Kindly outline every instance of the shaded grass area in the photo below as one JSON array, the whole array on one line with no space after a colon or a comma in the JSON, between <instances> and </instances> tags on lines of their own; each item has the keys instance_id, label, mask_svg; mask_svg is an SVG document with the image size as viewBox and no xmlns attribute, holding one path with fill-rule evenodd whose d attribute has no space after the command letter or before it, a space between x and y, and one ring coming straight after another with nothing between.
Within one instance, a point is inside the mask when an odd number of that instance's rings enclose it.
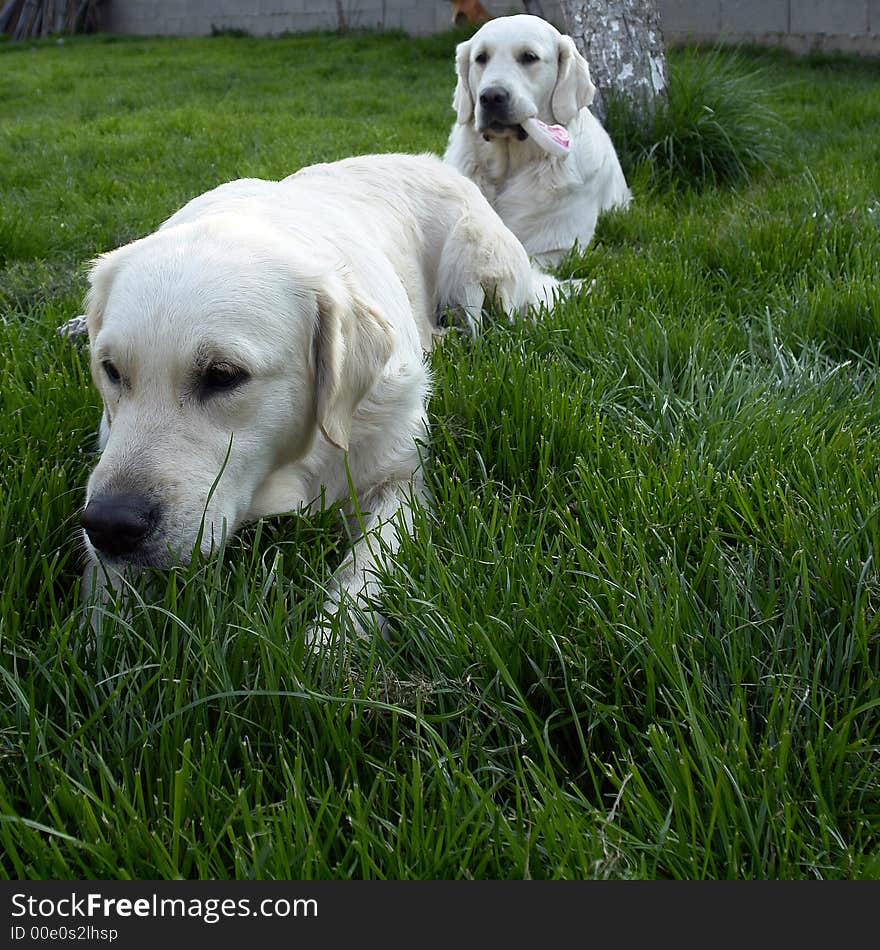
<instances>
[{"instance_id":1,"label":"shaded grass area","mask_svg":"<svg viewBox=\"0 0 880 950\"><path fill-rule=\"evenodd\" d=\"M564 269L597 281L592 293L530 323L493 323L475 343L451 337L435 352L429 479L435 502L403 545L383 596L393 641L357 644L350 664L304 653L301 638L340 547L332 511L305 520L274 518L249 528L215 561L169 572L158 598L141 602L127 620L108 620L95 643L79 627L77 519L99 416L83 352L58 338L54 328L81 308L85 259L154 228L190 196L236 176L280 177L303 165L365 151L442 151L450 121L454 38L308 36L277 39L84 40L0 48L0 70L8 86L0 135L0 393L0 559L6 571L0 598L0 874L17 877L500 877L844 878L880 876L878 728L878 356L880 257L880 88L876 64L742 52L735 67L754 65L795 149L784 163L734 187L663 190L636 171L632 210L603 218L593 245ZM673 76L705 62L694 52L672 54Z\"/></svg>"}]
</instances>

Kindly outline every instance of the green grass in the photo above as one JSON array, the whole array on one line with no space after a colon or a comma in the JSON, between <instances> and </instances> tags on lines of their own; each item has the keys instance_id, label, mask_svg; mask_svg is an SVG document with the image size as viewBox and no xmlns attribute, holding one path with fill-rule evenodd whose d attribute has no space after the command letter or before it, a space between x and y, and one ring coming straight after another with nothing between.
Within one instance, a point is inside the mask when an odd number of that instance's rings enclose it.
<instances>
[{"instance_id":1,"label":"green grass","mask_svg":"<svg viewBox=\"0 0 880 950\"><path fill-rule=\"evenodd\" d=\"M603 218L594 244L567 269L597 281L592 295L531 323L491 324L475 343L449 338L435 354L429 477L436 508L421 512L383 595L393 643L357 643L349 664L303 653L301 637L340 548L330 511L307 521L280 517L249 528L216 561L170 572L159 599L140 603L127 621L108 619L93 649L79 624L77 520L100 414L82 351L57 337L55 326L80 310L87 258L152 229L189 197L234 176L280 177L305 164L372 150L442 151L451 118L453 37L314 37L71 42L0 46L4 120L0 124L0 457L0 874L13 877L880 878L879 485L880 481L880 74L875 63L742 52L736 63L760 71L767 96L795 148L784 166L734 185L664 191L637 174L632 210ZM700 67L702 53L672 54L672 74Z\"/></svg>"}]
</instances>

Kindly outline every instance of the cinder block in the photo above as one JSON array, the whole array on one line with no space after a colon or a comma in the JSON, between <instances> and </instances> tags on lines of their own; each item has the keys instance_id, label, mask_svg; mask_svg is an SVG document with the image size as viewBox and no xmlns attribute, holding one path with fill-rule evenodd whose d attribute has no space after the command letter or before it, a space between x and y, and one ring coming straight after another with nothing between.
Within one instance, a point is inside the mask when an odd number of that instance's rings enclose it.
<instances>
[{"instance_id":1,"label":"cinder block","mask_svg":"<svg viewBox=\"0 0 880 950\"><path fill-rule=\"evenodd\" d=\"M401 26L404 31L411 35L423 35L430 32L433 26L433 10L426 10L423 6L414 8L405 8L401 10Z\"/></svg>"},{"instance_id":2,"label":"cinder block","mask_svg":"<svg viewBox=\"0 0 880 950\"><path fill-rule=\"evenodd\" d=\"M721 21L720 28L723 33L759 34L770 33L786 33L789 27L789 0L721 0Z\"/></svg>"},{"instance_id":3,"label":"cinder block","mask_svg":"<svg viewBox=\"0 0 880 950\"><path fill-rule=\"evenodd\" d=\"M248 3L235 2L237 0L213 0L211 13L216 16L221 15L228 19L233 16L239 18L238 23L243 22L243 17L257 9L257 3L253 0ZM243 28L240 25L236 28Z\"/></svg>"},{"instance_id":4,"label":"cinder block","mask_svg":"<svg viewBox=\"0 0 880 950\"><path fill-rule=\"evenodd\" d=\"M439 3L434 5L434 28L435 32L444 32L450 30L452 27L451 7L447 4L441 4Z\"/></svg>"},{"instance_id":5,"label":"cinder block","mask_svg":"<svg viewBox=\"0 0 880 950\"><path fill-rule=\"evenodd\" d=\"M792 33L844 34L868 32L868 0L791 0L790 29Z\"/></svg>"},{"instance_id":6,"label":"cinder block","mask_svg":"<svg viewBox=\"0 0 880 950\"><path fill-rule=\"evenodd\" d=\"M696 4L691 0L660 0L659 4L662 30L687 34L713 34L721 31L721 12L722 0L705 0Z\"/></svg>"},{"instance_id":7,"label":"cinder block","mask_svg":"<svg viewBox=\"0 0 880 950\"><path fill-rule=\"evenodd\" d=\"M141 30L142 34L151 35L183 36L192 35L192 31L188 30L183 18L177 15L166 15L156 19L140 21Z\"/></svg>"},{"instance_id":8,"label":"cinder block","mask_svg":"<svg viewBox=\"0 0 880 950\"><path fill-rule=\"evenodd\" d=\"M218 14L212 15L210 11L206 14L196 15L183 18L179 18L174 21L177 25L177 31L172 35L191 36L203 36L210 35L214 28L221 29L229 29L242 28L240 23L234 22L233 19L224 14Z\"/></svg>"},{"instance_id":9,"label":"cinder block","mask_svg":"<svg viewBox=\"0 0 880 950\"><path fill-rule=\"evenodd\" d=\"M210 35L214 27L236 29L251 29L240 22L232 22L225 17L222 23L202 15L183 18L178 21L181 25L175 35L204 36Z\"/></svg>"},{"instance_id":10,"label":"cinder block","mask_svg":"<svg viewBox=\"0 0 880 950\"><path fill-rule=\"evenodd\" d=\"M138 5L144 8L143 19L160 19L167 22L175 21L179 21L185 18L189 12L185 4L178 0L159 0L150 9L148 5L142 4Z\"/></svg>"},{"instance_id":11,"label":"cinder block","mask_svg":"<svg viewBox=\"0 0 880 950\"><path fill-rule=\"evenodd\" d=\"M382 11L373 10L365 13L359 13L356 19L350 21L350 25L356 28L374 31L383 31L388 29L387 17L383 18Z\"/></svg>"},{"instance_id":12,"label":"cinder block","mask_svg":"<svg viewBox=\"0 0 880 950\"><path fill-rule=\"evenodd\" d=\"M266 17L268 35L278 36L284 33L295 32L300 29L299 24L300 13L286 12L284 13L275 13L270 16Z\"/></svg>"},{"instance_id":13,"label":"cinder block","mask_svg":"<svg viewBox=\"0 0 880 950\"><path fill-rule=\"evenodd\" d=\"M378 2L374 0L374 2L361 4L361 21L364 28L371 29L388 29L388 8L395 5L389 2Z\"/></svg>"},{"instance_id":14,"label":"cinder block","mask_svg":"<svg viewBox=\"0 0 880 950\"><path fill-rule=\"evenodd\" d=\"M325 5L324 12L305 12L301 14L297 14L296 19L299 24L295 30L304 32L318 30L333 30L338 28L338 20L335 7L328 9L329 5Z\"/></svg>"},{"instance_id":15,"label":"cinder block","mask_svg":"<svg viewBox=\"0 0 880 950\"><path fill-rule=\"evenodd\" d=\"M259 26L260 18L241 13L233 14L219 12L216 16L194 19L193 28L198 31L196 35L209 35L213 26L219 29L242 30L255 35L259 35Z\"/></svg>"}]
</instances>

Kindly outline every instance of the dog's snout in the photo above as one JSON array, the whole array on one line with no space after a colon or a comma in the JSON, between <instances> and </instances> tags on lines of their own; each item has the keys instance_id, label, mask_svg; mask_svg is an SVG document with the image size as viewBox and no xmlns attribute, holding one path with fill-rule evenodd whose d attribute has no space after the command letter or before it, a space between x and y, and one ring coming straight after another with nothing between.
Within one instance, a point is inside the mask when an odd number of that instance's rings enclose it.
<instances>
[{"instance_id":1,"label":"dog's snout","mask_svg":"<svg viewBox=\"0 0 880 950\"><path fill-rule=\"evenodd\" d=\"M500 86L489 86L481 91L479 97L480 104L486 109L497 112L507 108L510 101L510 95L509 91Z\"/></svg>"},{"instance_id":2,"label":"dog's snout","mask_svg":"<svg viewBox=\"0 0 880 950\"><path fill-rule=\"evenodd\" d=\"M96 549L109 556L123 556L133 553L150 532L158 517L158 507L139 495L119 494L93 497L88 503L81 516L81 523L90 541Z\"/></svg>"}]
</instances>

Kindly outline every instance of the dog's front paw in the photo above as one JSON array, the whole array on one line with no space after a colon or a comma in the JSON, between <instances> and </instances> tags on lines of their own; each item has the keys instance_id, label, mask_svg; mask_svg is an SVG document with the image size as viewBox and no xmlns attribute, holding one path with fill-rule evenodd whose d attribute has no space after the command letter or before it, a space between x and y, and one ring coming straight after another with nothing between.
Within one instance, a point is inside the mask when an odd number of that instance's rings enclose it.
<instances>
[{"instance_id":1,"label":"dog's front paw","mask_svg":"<svg viewBox=\"0 0 880 950\"><path fill-rule=\"evenodd\" d=\"M58 328L58 333L69 340L87 335L87 317L84 313L68 320Z\"/></svg>"},{"instance_id":2,"label":"dog's front paw","mask_svg":"<svg viewBox=\"0 0 880 950\"><path fill-rule=\"evenodd\" d=\"M314 650L318 650L340 644L351 638L369 639L377 634L387 641L389 639L387 618L368 601L361 597L356 598L342 588L331 593L325 601L320 613L306 630L304 639L307 647Z\"/></svg>"}]
</instances>

